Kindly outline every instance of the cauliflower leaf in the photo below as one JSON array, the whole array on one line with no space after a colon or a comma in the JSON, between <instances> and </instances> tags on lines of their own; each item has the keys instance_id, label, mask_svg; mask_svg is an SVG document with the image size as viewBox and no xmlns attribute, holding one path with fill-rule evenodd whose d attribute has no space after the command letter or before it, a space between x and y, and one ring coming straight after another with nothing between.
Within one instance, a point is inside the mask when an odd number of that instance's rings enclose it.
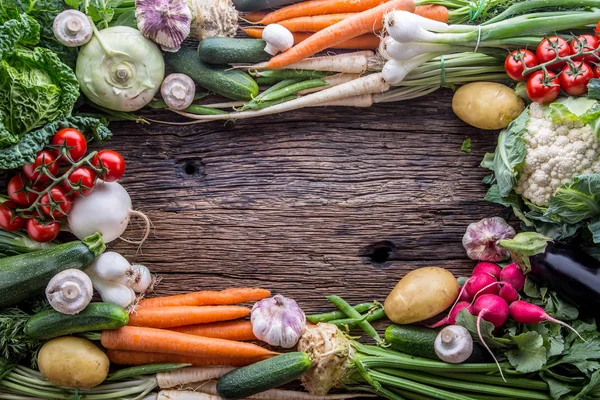
<instances>
[{"instance_id":1,"label":"cauliflower leaf","mask_svg":"<svg viewBox=\"0 0 600 400\"><path fill-rule=\"evenodd\" d=\"M591 174L576 177L572 183L561 186L550 200L550 203L545 215L558 217L562 220L570 224L576 224L584 220L595 218L600 216L600 174Z\"/></svg>"}]
</instances>

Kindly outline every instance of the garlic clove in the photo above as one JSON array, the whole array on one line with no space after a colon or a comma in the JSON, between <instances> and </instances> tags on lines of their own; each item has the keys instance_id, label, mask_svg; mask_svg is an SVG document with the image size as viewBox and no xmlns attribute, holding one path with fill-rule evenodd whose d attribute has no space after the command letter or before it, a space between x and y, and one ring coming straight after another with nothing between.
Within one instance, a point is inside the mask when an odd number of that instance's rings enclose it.
<instances>
[{"instance_id":1,"label":"garlic clove","mask_svg":"<svg viewBox=\"0 0 600 400\"><path fill-rule=\"evenodd\" d=\"M295 346L303 332L306 325L306 318L304 313L295 301L296 300L286 298L280 295L258 301L253 307L251 315L251 321L254 335L259 339L273 346L288 348Z\"/></svg>"},{"instance_id":2,"label":"garlic clove","mask_svg":"<svg viewBox=\"0 0 600 400\"><path fill-rule=\"evenodd\" d=\"M68 47L73 47L82 46L91 40L93 32L92 26L87 16L82 12L75 10L65 10L56 16L53 22L53 33L58 42Z\"/></svg>"},{"instance_id":3,"label":"garlic clove","mask_svg":"<svg viewBox=\"0 0 600 400\"><path fill-rule=\"evenodd\" d=\"M160 45L164 51L175 52L179 50L181 44L190 33L192 15L186 0L136 0L136 16L138 28L144 36Z\"/></svg>"},{"instance_id":4,"label":"garlic clove","mask_svg":"<svg viewBox=\"0 0 600 400\"><path fill-rule=\"evenodd\" d=\"M512 239L516 234L514 228L508 224L505 220L499 217L493 217L491 218L485 218L478 222L469 225L463 238L462 243L467 253L468 257L474 260L482 261L497 262L506 260L510 257L510 253L498 245L500 241L506 239Z\"/></svg>"},{"instance_id":5,"label":"garlic clove","mask_svg":"<svg viewBox=\"0 0 600 400\"><path fill-rule=\"evenodd\" d=\"M59 273L52 278L48 284L45 291L46 297L53 308L60 313L72 315L80 312L85 309L92 299L93 293L92 280L83 272L76 269L69 269Z\"/></svg>"}]
</instances>

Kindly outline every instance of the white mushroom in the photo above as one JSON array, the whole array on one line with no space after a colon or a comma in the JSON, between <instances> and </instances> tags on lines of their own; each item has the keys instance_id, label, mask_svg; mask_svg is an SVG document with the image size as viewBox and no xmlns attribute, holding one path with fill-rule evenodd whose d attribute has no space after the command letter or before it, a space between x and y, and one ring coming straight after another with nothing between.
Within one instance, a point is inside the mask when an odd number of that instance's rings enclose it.
<instances>
[{"instance_id":1,"label":"white mushroom","mask_svg":"<svg viewBox=\"0 0 600 400\"><path fill-rule=\"evenodd\" d=\"M75 269L68 269L57 274L51 279L46 288L46 296L51 306L57 311L64 314L76 314L85 309L92 299L93 293L93 289L92 282L88 276L82 271Z\"/></svg>"},{"instance_id":2,"label":"white mushroom","mask_svg":"<svg viewBox=\"0 0 600 400\"><path fill-rule=\"evenodd\" d=\"M269 54L274 55L280 52L283 52L291 48L294 44L294 38L292 33L288 29L281 25L277 24L270 24L264 28L262 35L262 39L267 43L264 50Z\"/></svg>"},{"instance_id":3,"label":"white mushroom","mask_svg":"<svg viewBox=\"0 0 600 400\"><path fill-rule=\"evenodd\" d=\"M455 364L461 363L467 360L471 355L473 351L473 341L471 336L467 329L458 325L450 325L441 330L436 337L434 344L434 348L437 355L442 361Z\"/></svg>"},{"instance_id":4,"label":"white mushroom","mask_svg":"<svg viewBox=\"0 0 600 400\"><path fill-rule=\"evenodd\" d=\"M56 39L62 44L69 47L74 47L81 46L87 43L91 40L93 32L92 26L87 16L82 12L75 10L65 10L56 16L53 23L53 32Z\"/></svg>"},{"instance_id":5,"label":"white mushroom","mask_svg":"<svg viewBox=\"0 0 600 400\"><path fill-rule=\"evenodd\" d=\"M162 83L161 88L161 94L166 104L170 109L177 110L183 110L193 103L195 92L195 83L189 76L179 73L175 73L167 76Z\"/></svg>"}]
</instances>

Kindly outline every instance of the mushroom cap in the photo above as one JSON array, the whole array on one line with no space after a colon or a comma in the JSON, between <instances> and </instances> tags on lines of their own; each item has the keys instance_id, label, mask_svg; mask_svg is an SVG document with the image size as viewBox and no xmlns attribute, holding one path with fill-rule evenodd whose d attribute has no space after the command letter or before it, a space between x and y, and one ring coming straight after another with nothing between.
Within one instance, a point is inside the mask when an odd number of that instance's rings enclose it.
<instances>
[{"instance_id":1,"label":"mushroom cap","mask_svg":"<svg viewBox=\"0 0 600 400\"><path fill-rule=\"evenodd\" d=\"M92 26L87 16L83 12L71 9L62 12L56 16L53 22L53 32L56 39L62 44L68 47L74 47L81 46L89 42L92 38L93 32Z\"/></svg>"},{"instance_id":2,"label":"mushroom cap","mask_svg":"<svg viewBox=\"0 0 600 400\"><path fill-rule=\"evenodd\" d=\"M285 51L291 48L294 44L294 38L292 33L288 29L283 26L279 24L270 24L265 27L262 33L262 38L267 44L264 51L272 55Z\"/></svg>"},{"instance_id":3,"label":"mushroom cap","mask_svg":"<svg viewBox=\"0 0 600 400\"><path fill-rule=\"evenodd\" d=\"M435 339L434 346L435 351L439 358L444 361L450 363L461 363L467 360L471 355L473 351L473 340L468 330L462 326L456 325L450 325L441 330Z\"/></svg>"},{"instance_id":4,"label":"mushroom cap","mask_svg":"<svg viewBox=\"0 0 600 400\"><path fill-rule=\"evenodd\" d=\"M61 313L70 315L80 313L90 302L93 295L93 287L92 282L88 275L81 271L76 269L68 269L57 274L51 279L46 288L46 296L52 308Z\"/></svg>"},{"instance_id":5,"label":"mushroom cap","mask_svg":"<svg viewBox=\"0 0 600 400\"><path fill-rule=\"evenodd\" d=\"M175 73L167 76L162 83L161 88L161 94L168 107L175 110L182 110L188 107L193 102L195 94L195 83L189 76L179 73Z\"/></svg>"}]
</instances>

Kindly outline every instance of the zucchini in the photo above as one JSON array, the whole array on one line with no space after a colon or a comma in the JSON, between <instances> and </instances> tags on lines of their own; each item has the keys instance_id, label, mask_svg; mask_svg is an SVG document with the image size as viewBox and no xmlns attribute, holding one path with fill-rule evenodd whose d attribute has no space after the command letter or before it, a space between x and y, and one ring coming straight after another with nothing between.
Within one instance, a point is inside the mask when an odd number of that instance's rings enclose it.
<instances>
[{"instance_id":1,"label":"zucchini","mask_svg":"<svg viewBox=\"0 0 600 400\"><path fill-rule=\"evenodd\" d=\"M385 339L392 349L414 356L437 360L439 360L434 348L434 342L440 329L432 329L420 326L410 325L390 325L385 332ZM489 361L489 356L485 349L477 343L473 343L473 354L464 362L469 363L480 363Z\"/></svg>"},{"instance_id":2,"label":"zucchini","mask_svg":"<svg viewBox=\"0 0 600 400\"><path fill-rule=\"evenodd\" d=\"M73 315L66 315L54 310L44 311L34 315L28 320L25 329L26 334L35 339L46 340L61 336L90 331L114 329L120 328L128 323L128 313L123 309L116 305L108 303L90 303L84 310L77 314Z\"/></svg>"},{"instance_id":3,"label":"zucchini","mask_svg":"<svg viewBox=\"0 0 600 400\"><path fill-rule=\"evenodd\" d=\"M308 369L313 365L308 354L301 352L293 352L279 355L270 359L266 360L244 367L232 371L221 378L217 384L217 392L222 398L229 399L239 399L248 397L264 391L278 387L297 379Z\"/></svg>"},{"instance_id":4,"label":"zucchini","mask_svg":"<svg viewBox=\"0 0 600 400\"><path fill-rule=\"evenodd\" d=\"M249 39L218 37L209 37L201 41L198 47L198 53L201 61L211 64L255 63L266 61L270 60L272 56L264 51L266 41L259 39Z\"/></svg>"},{"instance_id":5,"label":"zucchini","mask_svg":"<svg viewBox=\"0 0 600 400\"><path fill-rule=\"evenodd\" d=\"M255 97L258 93L259 89L257 84L251 76L242 70L232 69L228 66L218 65L210 65L201 61L196 50L184 47L175 53L167 53L164 57L166 65L174 72L183 73L191 77L195 83L204 88L227 98L235 100L248 101Z\"/></svg>"},{"instance_id":6,"label":"zucchini","mask_svg":"<svg viewBox=\"0 0 600 400\"><path fill-rule=\"evenodd\" d=\"M53 276L66 269L82 269L90 265L105 249L105 245L100 234L97 233L82 240L57 245L51 248L30 253L13 256L0 259L0 309L16 304L43 291Z\"/></svg>"},{"instance_id":7,"label":"zucchini","mask_svg":"<svg viewBox=\"0 0 600 400\"><path fill-rule=\"evenodd\" d=\"M272 8L289 5L303 0L233 0L235 7L240 11L258 11L263 10L268 8Z\"/></svg>"}]
</instances>

